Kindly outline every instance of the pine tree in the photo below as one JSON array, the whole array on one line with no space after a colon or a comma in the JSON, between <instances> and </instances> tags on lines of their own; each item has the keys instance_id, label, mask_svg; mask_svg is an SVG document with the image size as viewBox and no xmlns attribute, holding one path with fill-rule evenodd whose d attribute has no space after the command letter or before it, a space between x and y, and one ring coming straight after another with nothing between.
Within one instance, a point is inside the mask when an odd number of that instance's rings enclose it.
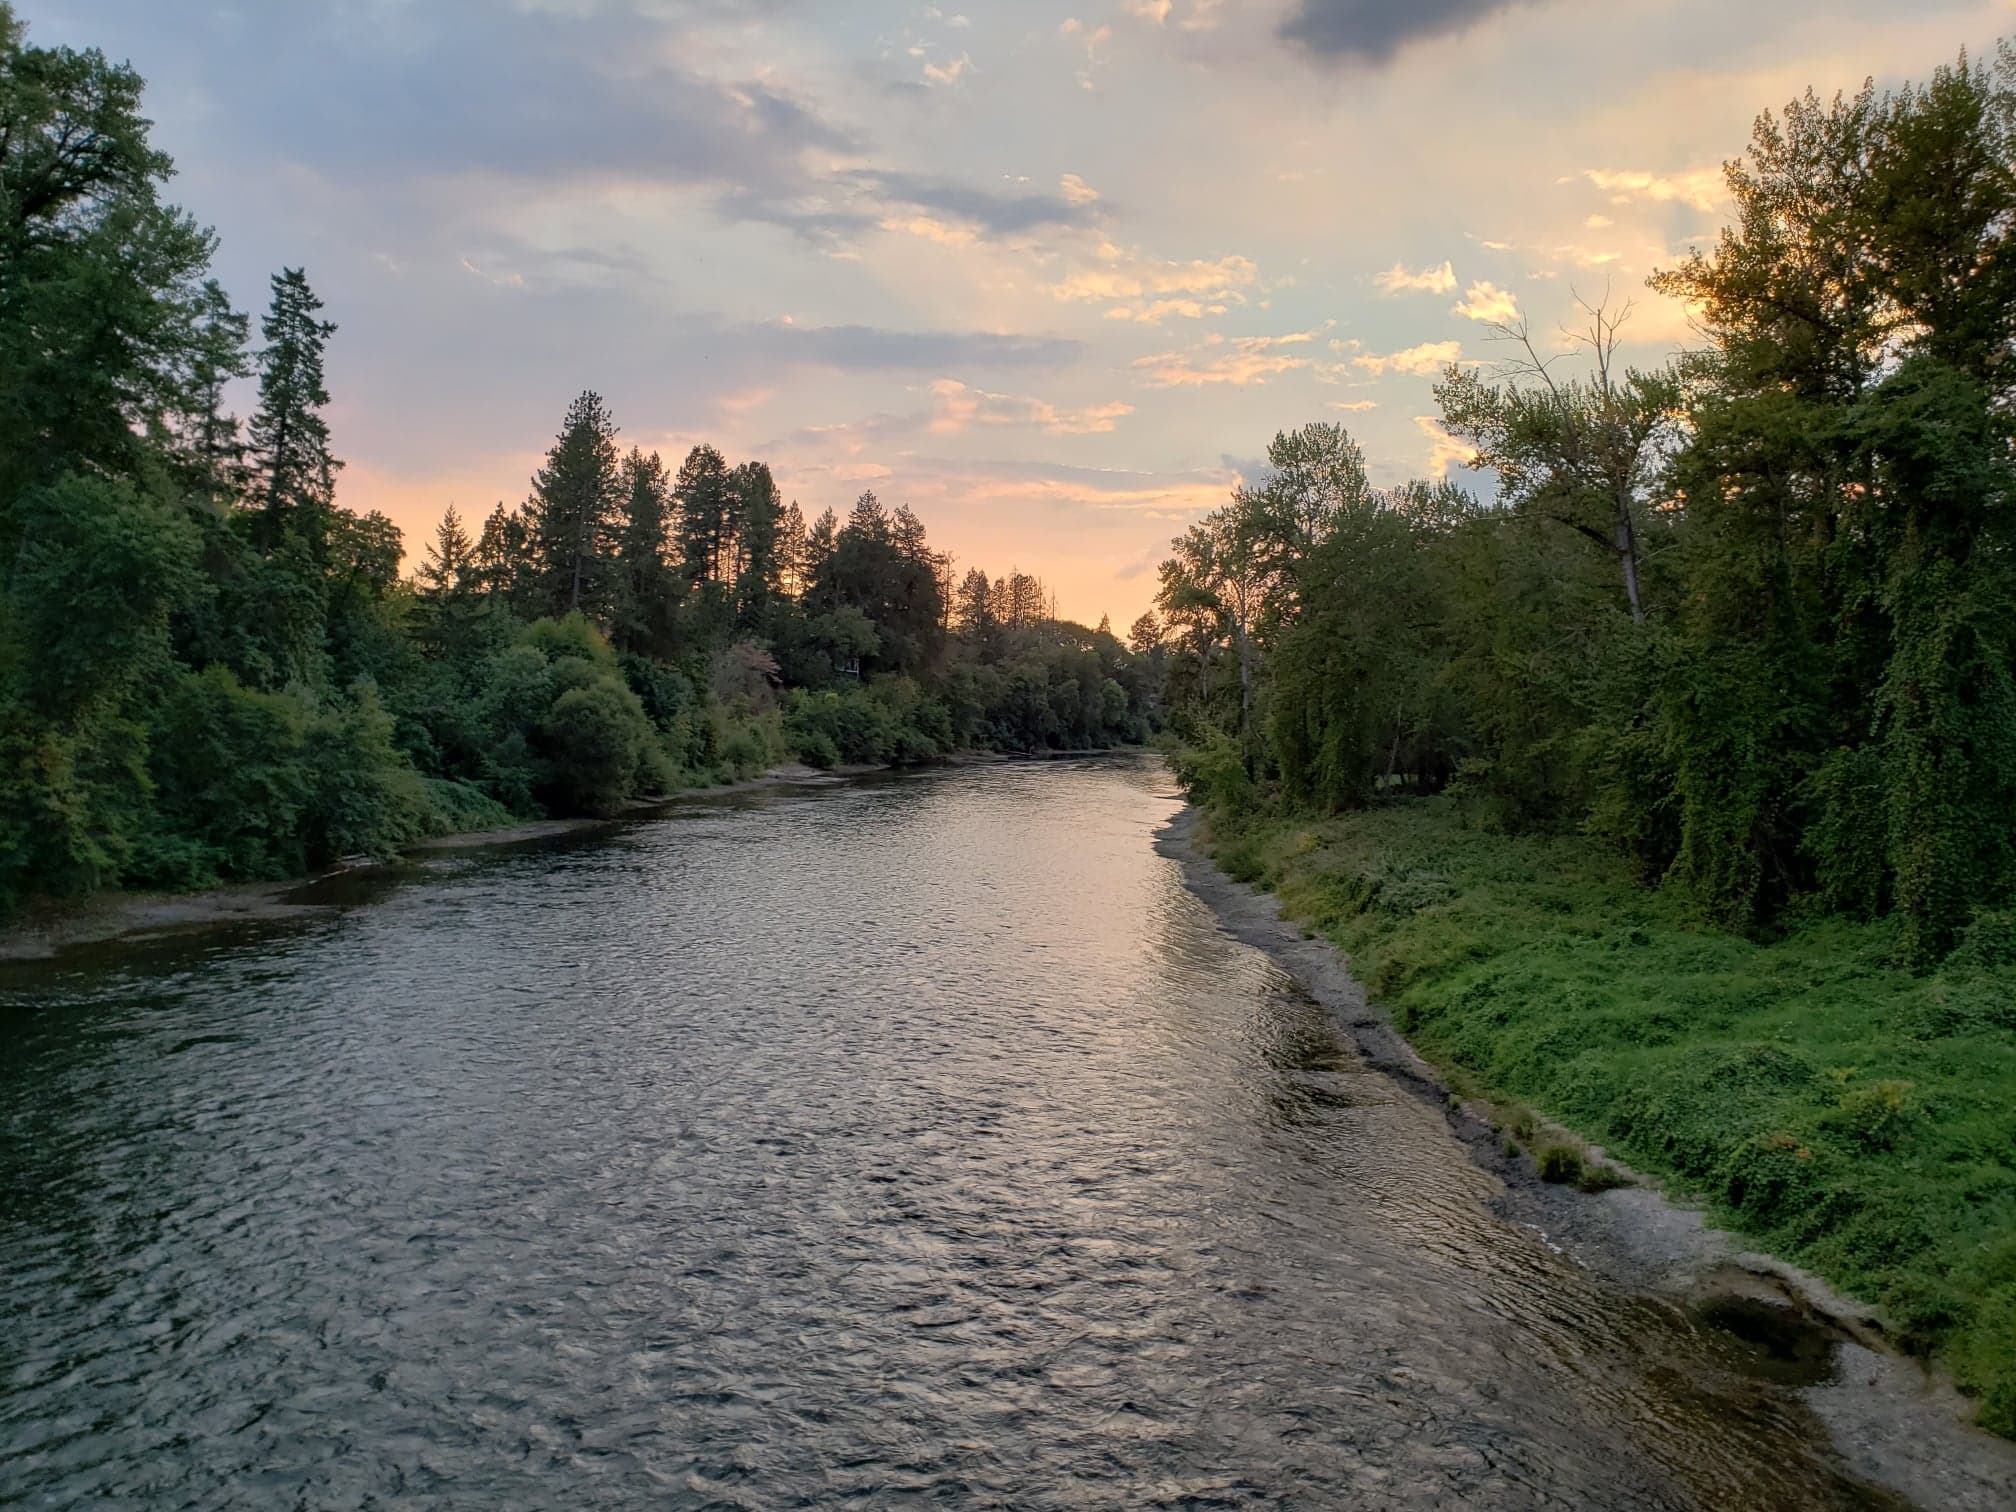
<instances>
[{"instance_id":1,"label":"pine tree","mask_svg":"<svg viewBox=\"0 0 2016 1512\"><path fill-rule=\"evenodd\" d=\"M800 505L794 500L785 510L780 523L777 553L780 591L793 599L803 595L805 583L805 563L807 544L807 527Z\"/></svg>"},{"instance_id":2,"label":"pine tree","mask_svg":"<svg viewBox=\"0 0 2016 1512\"><path fill-rule=\"evenodd\" d=\"M669 652L680 584L669 557L673 514L670 483L665 466L657 453L646 455L634 446L623 463L623 502L616 540L616 600L612 638L621 649L648 654Z\"/></svg>"},{"instance_id":3,"label":"pine tree","mask_svg":"<svg viewBox=\"0 0 2016 1512\"><path fill-rule=\"evenodd\" d=\"M525 569L527 534L522 515L506 508L501 500L484 522L472 554L471 569L475 584L490 598L515 601Z\"/></svg>"},{"instance_id":4,"label":"pine tree","mask_svg":"<svg viewBox=\"0 0 2016 1512\"><path fill-rule=\"evenodd\" d=\"M222 290L212 283L198 295L196 317L203 340L191 357L186 412L171 418L166 439L170 457L188 494L208 500L219 512L244 496L251 487L247 437L239 420L225 406L226 385L252 371L245 350L249 318L231 307Z\"/></svg>"},{"instance_id":5,"label":"pine tree","mask_svg":"<svg viewBox=\"0 0 2016 1512\"><path fill-rule=\"evenodd\" d=\"M735 562L734 585L736 626L745 633L759 630L767 619L772 602L781 593L782 575L780 556L781 497L767 464L751 462L738 465L730 475Z\"/></svg>"},{"instance_id":6,"label":"pine tree","mask_svg":"<svg viewBox=\"0 0 2016 1512\"><path fill-rule=\"evenodd\" d=\"M802 562L801 604L808 617L831 613L841 605L835 573L835 562L838 546L838 525L833 511L829 507L821 513L807 532Z\"/></svg>"},{"instance_id":7,"label":"pine tree","mask_svg":"<svg viewBox=\"0 0 2016 1512\"><path fill-rule=\"evenodd\" d=\"M694 446L681 466L673 489L678 505L678 537L680 562L689 582L695 585L720 582L726 577L727 555L731 540L732 503L729 470L721 453L710 445Z\"/></svg>"},{"instance_id":8,"label":"pine tree","mask_svg":"<svg viewBox=\"0 0 2016 1512\"><path fill-rule=\"evenodd\" d=\"M474 548L455 506L451 503L446 509L422 563L415 572L422 593L436 597L465 592L472 588Z\"/></svg>"},{"instance_id":9,"label":"pine tree","mask_svg":"<svg viewBox=\"0 0 2016 1512\"><path fill-rule=\"evenodd\" d=\"M334 476L342 465L331 453L329 429L320 411L330 402L324 376L324 348L337 327L316 317L323 304L308 285L303 268L284 269L272 279L272 302L260 329L267 345L258 358L259 404L249 427L261 515L258 536L269 552L289 534L298 535L317 564L326 556L329 515L334 506Z\"/></svg>"},{"instance_id":10,"label":"pine tree","mask_svg":"<svg viewBox=\"0 0 2016 1512\"><path fill-rule=\"evenodd\" d=\"M968 570L960 582L954 597L954 617L959 630L977 658L985 664L999 660L1001 645L1000 624L994 612L993 585L985 572L977 567Z\"/></svg>"},{"instance_id":11,"label":"pine tree","mask_svg":"<svg viewBox=\"0 0 2016 1512\"><path fill-rule=\"evenodd\" d=\"M534 601L540 612L557 615L578 609L599 616L606 608L609 595L606 566L611 546L612 523L621 499L616 427L600 395L586 390L570 405L562 428L541 470L536 474L527 508Z\"/></svg>"},{"instance_id":12,"label":"pine tree","mask_svg":"<svg viewBox=\"0 0 2016 1512\"><path fill-rule=\"evenodd\" d=\"M1151 610L1142 614L1131 626L1128 639L1128 647L1135 655L1144 657L1162 649L1163 633L1161 625Z\"/></svg>"},{"instance_id":13,"label":"pine tree","mask_svg":"<svg viewBox=\"0 0 2016 1512\"><path fill-rule=\"evenodd\" d=\"M873 491L862 492L851 510L846 529L867 543L887 544L891 539L892 526L888 512Z\"/></svg>"}]
</instances>

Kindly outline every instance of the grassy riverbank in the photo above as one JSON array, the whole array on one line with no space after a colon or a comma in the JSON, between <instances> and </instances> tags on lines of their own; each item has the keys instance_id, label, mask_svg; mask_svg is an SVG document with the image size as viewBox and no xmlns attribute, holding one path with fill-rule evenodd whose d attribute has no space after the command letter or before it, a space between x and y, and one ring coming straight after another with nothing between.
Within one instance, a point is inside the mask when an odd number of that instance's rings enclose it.
<instances>
[{"instance_id":1,"label":"grassy riverbank","mask_svg":"<svg viewBox=\"0 0 2016 1512\"><path fill-rule=\"evenodd\" d=\"M1321 821L1213 815L1207 844L1229 873L1277 892L1288 914L1333 941L1401 1029L1464 1090L1536 1111L1706 1204L1718 1222L1879 1306L1905 1347L1939 1356L1980 1403L1983 1425L2016 1438L2016 928L1982 926L1938 975L1918 976L1890 965L1894 941L1884 926L1825 921L1766 944L1697 926L1675 897L1639 888L1608 853L1576 838L1512 838L1467 828L1444 801L1422 801Z\"/></svg>"}]
</instances>

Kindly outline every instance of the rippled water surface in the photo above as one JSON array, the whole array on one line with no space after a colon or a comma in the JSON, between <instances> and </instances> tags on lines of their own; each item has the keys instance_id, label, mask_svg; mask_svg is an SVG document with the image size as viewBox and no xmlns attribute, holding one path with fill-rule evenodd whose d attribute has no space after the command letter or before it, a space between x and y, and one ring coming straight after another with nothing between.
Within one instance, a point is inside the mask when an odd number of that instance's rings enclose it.
<instances>
[{"instance_id":1,"label":"rippled water surface","mask_svg":"<svg viewBox=\"0 0 2016 1512\"><path fill-rule=\"evenodd\" d=\"M1154 763L1130 758L948 772L702 804L592 836L446 856L361 886L327 917L102 947L0 972L0 1502L89 1507L1435 1507L1778 1507L1876 1505L1828 1467L1819 1431L1789 1394L1735 1370L1727 1341L1585 1275L1488 1209L1492 1189L1425 1103L1362 1065L1264 957L1224 935L1151 840L1178 802Z\"/></svg>"}]
</instances>

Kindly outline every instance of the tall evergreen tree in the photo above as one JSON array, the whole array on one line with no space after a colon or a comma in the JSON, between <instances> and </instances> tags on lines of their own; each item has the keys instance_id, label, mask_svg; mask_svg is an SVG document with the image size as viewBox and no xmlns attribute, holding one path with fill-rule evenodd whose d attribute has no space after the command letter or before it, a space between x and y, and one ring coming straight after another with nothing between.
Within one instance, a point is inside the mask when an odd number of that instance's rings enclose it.
<instances>
[{"instance_id":1,"label":"tall evergreen tree","mask_svg":"<svg viewBox=\"0 0 2016 1512\"><path fill-rule=\"evenodd\" d=\"M736 467L729 477L733 517L735 623L744 634L760 629L767 619L771 605L781 592L783 575L780 554L781 496L767 465L749 461Z\"/></svg>"},{"instance_id":2,"label":"tall evergreen tree","mask_svg":"<svg viewBox=\"0 0 2016 1512\"><path fill-rule=\"evenodd\" d=\"M453 503L446 508L421 565L416 571L416 578L423 592L438 597L472 588L474 546Z\"/></svg>"},{"instance_id":3,"label":"tall evergreen tree","mask_svg":"<svg viewBox=\"0 0 2016 1512\"><path fill-rule=\"evenodd\" d=\"M595 391L585 391L572 402L544 465L536 475L526 509L534 600L543 612L560 615L578 609L596 617L606 610L610 587L606 570L614 520L621 503L621 477L615 425L603 400Z\"/></svg>"},{"instance_id":4,"label":"tall evergreen tree","mask_svg":"<svg viewBox=\"0 0 2016 1512\"><path fill-rule=\"evenodd\" d=\"M839 528L834 512L829 508L822 512L807 531L802 561L801 607L808 616L830 613L840 607L839 589L835 573Z\"/></svg>"},{"instance_id":5,"label":"tall evergreen tree","mask_svg":"<svg viewBox=\"0 0 2016 1512\"><path fill-rule=\"evenodd\" d=\"M673 488L678 506L678 538L680 562L689 582L697 586L727 580L734 508L734 501L728 466L719 451L704 443L693 448L681 466Z\"/></svg>"},{"instance_id":6,"label":"tall evergreen tree","mask_svg":"<svg viewBox=\"0 0 2016 1512\"><path fill-rule=\"evenodd\" d=\"M794 599L803 594L806 580L805 565L807 545L807 526L800 505L794 500L787 506L780 521L777 550L780 591Z\"/></svg>"},{"instance_id":7,"label":"tall evergreen tree","mask_svg":"<svg viewBox=\"0 0 2016 1512\"><path fill-rule=\"evenodd\" d=\"M613 618L612 638L621 650L662 655L670 652L674 617L680 595L679 576L670 559L673 516L670 479L658 453L646 455L634 446L623 462L622 490L623 504L616 539L617 602Z\"/></svg>"},{"instance_id":8,"label":"tall evergreen tree","mask_svg":"<svg viewBox=\"0 0 2016 1512\"><path fill-rule=\"evenodd\" d=\"M337 327L318 318L322 303L309 286L303 269L295 268L273 275L271 304L260 328L267 345L258 358L259 402L250 426L261 543L271 552L290 534L299 539L317 564L326 556L330 512L334 507L335 475L342 465L331 453L329 428L321 412L330 403L324 375L324 349Z\"/></svg>"},{"instance_id":9,"label":"tall evergreen tree","mask_svg":"<svg viewBox=\"0 0 2016 1512\"><path fill-rule=\"evenodd\" d=\"M517 600L525 569L528 535L522 515L508 508L500 501L483 523L471 555L471 572L476 585L489 597L509 602Z\"/></svg>"}]
</instances>

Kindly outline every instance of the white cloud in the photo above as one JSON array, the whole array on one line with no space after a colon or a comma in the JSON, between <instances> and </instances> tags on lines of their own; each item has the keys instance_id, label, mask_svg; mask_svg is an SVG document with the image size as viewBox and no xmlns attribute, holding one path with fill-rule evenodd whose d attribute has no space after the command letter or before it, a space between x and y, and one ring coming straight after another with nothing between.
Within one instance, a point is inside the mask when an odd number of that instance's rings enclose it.
<instances>
[{"instance_id":1,"label":"white cloud","mask_svg":"<svg viewBox=\"0 0 2016 1512\"><path fill-rule=\"evenodd\" d=\"M1345 413L1363 413L1380 407L1378 400L1362 399L1353 401L1331 401L1327 407Z\"/></svg>"},{"instance_id":2,"label":"white cloud","mask_svg":"<svg viewBox=\"0 0 2016 1512\"><path fill-rule=\"evenodd\" d=\"M1457 280L1450 262L1446 261L1438 267L1411 272L1403 263L1396 262L1392 268L1376 276L1374 282L1384 294L1390 296L1411 292L1445 294L1455 291Z\"/></svg>"},{"instance_id":3,"label":"white cloud","mask_svg":"<svg viewBox=\"0 0 2016 1512\"><path fill-rule=\"evenodd\" d=\"M1424 344L1388 354L1363 354L1351 358L1354 365L1375 375L1395 373L1417 376L1437 375L1446 367L1461 360L1460 342L1451 340Z\"/></svg>"},{"instance_id":4,"label":"white cloud","mask_svg":"<svg viewBox=\"0 0 2016 1512\"><path fill-rule=\"evenodd\" d=\"M1596 187L1612 194L1618 203L1628 203L1640 197L1663 203L1682 203L1704 212L1717 210L1726 200L1725 180L1720 168L1697 168L1674 174L1660 174L1642 170L1584 170L1584 177Z\"/></svg>"},{"instance_id":5,"label":"white cloud","mask_svg":"<svg viewBox=\"0 0 2016 1512\"><path fill-rule=\"evenodd\" d=\"M1464 299L1452 308L1451 312L1469 319L1489 324L1510 325L1519 319L1519 311L1515 296L1488 280L1471 283L1467 290Z\"/></svg>"},{"instance_id":6,"label":"white cloud","mask_svg":"<svg viewBox=\"0 0 2016 1512\"><path fill-rule=\"evenodd\" d=\"M1060 192L1067 203L1077 207L1093 203L1100 199L1100 193L1076 173L1064 173L1060 180Z\"/></svg>"}]
</instances>

